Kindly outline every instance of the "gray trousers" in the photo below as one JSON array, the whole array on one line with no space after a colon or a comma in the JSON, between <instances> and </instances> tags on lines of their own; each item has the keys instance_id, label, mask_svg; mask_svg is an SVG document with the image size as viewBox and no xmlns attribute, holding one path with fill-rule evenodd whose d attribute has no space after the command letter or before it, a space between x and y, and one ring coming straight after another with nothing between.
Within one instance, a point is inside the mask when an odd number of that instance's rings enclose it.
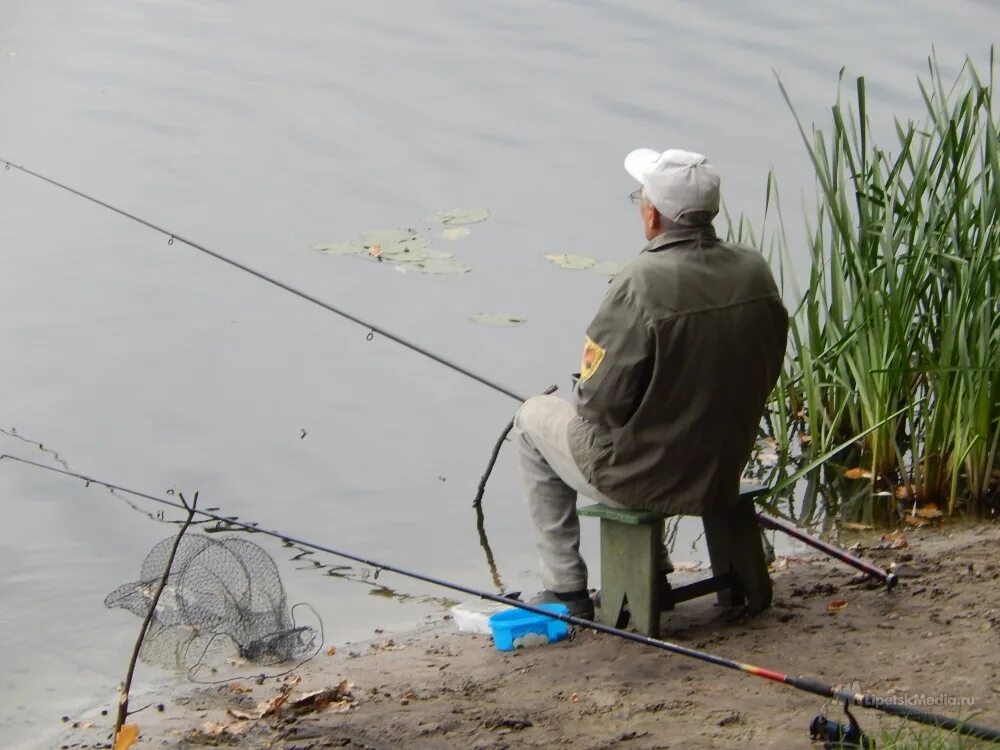
<instances>
[{"instance_id":1,"label":"gray trousers","mask_svg":"<svg viewBox=\"0 0 1000 750\"><path fill-rule=\"evenodd\" d=\"M574 407L556 396L533 396L521 406L515 418L515 439L518 450L523 484L530 514L534 527L543 584L546 589L561 593L587 589L587 566L579 552L580 526L576 508L578 493L608 506L623 507L590 485L579 469L571 453L568 438L568 426L576 416Z\"/></svg>"}]
</instances>

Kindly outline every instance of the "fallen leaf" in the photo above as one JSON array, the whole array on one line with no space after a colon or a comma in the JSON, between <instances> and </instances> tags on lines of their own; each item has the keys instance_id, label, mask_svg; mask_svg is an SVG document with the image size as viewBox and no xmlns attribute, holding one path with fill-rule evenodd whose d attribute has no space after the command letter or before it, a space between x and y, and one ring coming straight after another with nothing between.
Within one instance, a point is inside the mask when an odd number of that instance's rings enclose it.
<instances>
[{"instance_id":1,"label":"fallen leaf","mask_svg":"<svg viewBox=\"0 0 1000 750\"><path fill-rule=\"evenodd\" d=\"M291 692L301 681L301 677L297 676L283 685L275 696L268 700L258 704L259 718L264 718L273 714L279 710L288 700Z\"/></svg>"},{"instance_id":2,"label":"fallen leaf","mask_svg":"<svg viewBox=\"0 0 1000 750\"><path fill-rule=\"evenodd\" d=\"M849 521L841 522L840 527L843 529L860 531L873 529L872 525L859 522Z\"/></svg>"},{"instance_id":3,"label":"fallen leaf","mask_svg":"<svg viewBox=\"0 0 1000 750\"><path fill-rule=\"evenodd\" d=\"M335 646L330 646L325 652L327 656L334 656L337 652L337 650Z\"/></svg>"},{"instance_id":4,"label":"fallen leaf","mask_svg":"<svg viewBox=\"0 0 1000 750\"><path fill-rule=\"evenodd\" d=\"M908 541L904 534L900 530L895 530L881 537L881 543L891 549L903 549L908 547Z\"/></svg>"},{"instance_id":5,"label":"fallen leaf","mask_svg":"<svg viewBox=\"0 0 1000 750\"><path fill-rule=\"evenodd\" d=\"M843 476L848 479L869 479L873 477L871 471L859 467L844 470Z\"/></svg>"},{"instance_id":6,"label":"fallen leaf","mask_svg":"<svg viewBox=\"0 0 1000 750\"><path fill-rule=\"evenodd\" d=\"M234 681L226 685L226 689L234 693L253 693L253 688Z\"/></svg>"},{"instance_id":7,"label":"fallen leaf","mask_svg":"<svg viewBox=\"0 0 1000 750\"><path fill-rule=\"evenodd\" d=\"M135 745L139 737L139 729L138 725L129 723L122 726L119 730L115 738L113 750L128 750Z\"/></svg>"},{"instance_id":8,"label":"fallen leaf","mask_svg":"<svg viewBox=\"0 0 1000 750\"><path fill-rule=\"evenodd\" d=\"M382 249L381 245L377 244L372 244L368 249L368 254L372 257L377 258L381 258L382 254Z\"/></svg>"},{"instance_id":9,"label":"fallen leaf","mask_svg":"<svg viewBox=\"0 0 1000 750\"><path fill-rule=\"evenodd\" d=\"M254 720L261 717L258 715L251 714L237 709L227 708L227 713L237 719L244 720Z\"/></svg>"},{"instance_id":10,"label":"fallen leaf","mask_svg":"<svg viewBox=\"0 0 1000 750\"><path fill-rule=\"evenodd\" d=\"M289 707L299 712L316 711L322 711L333 705L338 706L342 712L356 705L351 700L350 692L352 685L345 679L335 687L310 692L288 703Z\"/></svg>"},{"instance_id":11,"label":"fallen leaf","mask_svg":"<svg viewBox=\"0 0 1000 750\"><path fill-rule=\"evenodd\" d=\"M201 736L208 738L219 738L225 735L234 736L241 734L253 723L245 720L235 722L231 724L223 724L216 722L205 722L200 726L198 731Z\"/></svg>"},{"instance_id":12,"label":"fallen leaf","mask_svg":"<svg viewBox=\"0 0 1000 750\"><path fill-rule=\"evenodd\" d=\"M930 525L930 521L921 517L912 515L907 515L903 517L904 524L918 528Z\"/></svg>"},{"instance_id":13,"label":"fallen leaf","mask_svg":"<svg viewBox=\"0 0 1000 750\"><path fill-rule=\"evenodd\" d=\"M926 503L925 505L916 510L915 515L916 515L922 518L931 520L940 518L945 514L933 503Z\"/></svg>"},{"instance_id":14,"label":"fallen leaf","mask_svg":"<svg viewBox=\"0 0 1000 750\"><path fill-rule=\"evenodd\" d=\"M226 730L226 725L216 722L206 722L201 725L200 730L201 733L208 737L220 737Z\"/></svg>"},{"instance_id":15,"label":"fallen leaf","mask_svg":"<svg viewBox=\"0 0 1000 750\"><path fill-rule=\"evenodd\" d=\"M848 605L848 600L834 600L829 602L827 606L827 612L834 612L839 611L845 609Z\"/></svg>"}]
</instances>

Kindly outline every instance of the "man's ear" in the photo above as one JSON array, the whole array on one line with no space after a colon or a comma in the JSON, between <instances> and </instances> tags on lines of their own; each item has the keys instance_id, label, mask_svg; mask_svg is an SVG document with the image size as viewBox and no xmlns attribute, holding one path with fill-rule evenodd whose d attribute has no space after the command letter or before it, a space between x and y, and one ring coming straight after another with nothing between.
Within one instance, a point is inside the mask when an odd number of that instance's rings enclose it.
<instances>
[{"instance_id":1,"label":"man's ear","mask_svg":"<svg viewBox=\"0 0 1000 750\"><path fill-rule=\"evenodd\" d=\"M653 237L658 233L661 228L661 218L657 209L650 203L647 208L647 228Z\"/></svg>"}]
</instances>

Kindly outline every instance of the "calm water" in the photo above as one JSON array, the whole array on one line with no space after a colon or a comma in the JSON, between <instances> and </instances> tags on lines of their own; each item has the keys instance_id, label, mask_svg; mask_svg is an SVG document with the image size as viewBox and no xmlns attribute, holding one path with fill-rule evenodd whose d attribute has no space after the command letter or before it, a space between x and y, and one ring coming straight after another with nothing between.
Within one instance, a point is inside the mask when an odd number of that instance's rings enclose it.
<instances>
[{"instance_id":1,"label":"calm water","mask_svg":"<svg viewBox=\"0 0 1000 750\"><path fill-rule=\"evenodd\" d=\"M708 152L721 171L729 208L759 215L767 169L777 167L791 218L799 217L796 196L812 189L804 153L771 72L779 70L806 120L825 118L841 65L866 76L882 121L919 112L915 83L933 43L945 68L953 71L966 51L984 62L1000 13L991 2L651 3L637 0L381 3L161 0L145 2L0 0L0 156L49 173L397 331L520 392L538 391L575 370L583 331L606 285L596 274L558 270L540 256L568 252L622 260L642 247L620 160L634 146L679 146ZM492 584L467 507L496 435L511 415L511 402L309 305L137 226L14 172L0 172L0 425L54 449L73 469L148 491L200 490L202 501L263 524L488 589ZM136 631L134 617L102 608L105 593L136 576L141 557L170 530L98 489L3 462L0 467L4 522L0 528L0 733L5 747L44 747L59 718L111 699ZM475 271L463 277L399 275L384 265L316 254L310 244L352 239L363 230L421 225L438 210L454 205L487 206L494 216L452 247ZM422 598L446 593L385 574L378 581L414 598L371 597L372 587L327 576L272 543L292 600L308 600L319 610L334 644L365 637L376 627L403 628L440 609ZM535 589L533 554L509 451L501 459L486 499L490 537L506 584ZM466 317L481 310L524 314L530 323L514 330L476 327ZM52 454L0 433L0 450L55 464ZM698 528L683 527L675 558L688 559ZM589 528L585 546L595 559L596 534ZM145 669L142 684L169 679Z\"/></svg>"}]
</instances>

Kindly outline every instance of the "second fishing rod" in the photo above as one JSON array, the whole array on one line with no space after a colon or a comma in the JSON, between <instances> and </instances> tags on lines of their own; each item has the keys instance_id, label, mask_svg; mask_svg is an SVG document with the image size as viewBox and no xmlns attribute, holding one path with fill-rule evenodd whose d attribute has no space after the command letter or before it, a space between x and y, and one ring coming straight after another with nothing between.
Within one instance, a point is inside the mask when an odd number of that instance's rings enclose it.
<instances>
[{"instance_id":1,"label":"second fishing rod","mask_svg":"<svg viewBox=\"0 0 1000 750\"><path fill-rule=\"evenodd\" d=\"M57 468L11 454L0 454L0 461L9 460L36 469L83 481L87 486L96 485L135 496L163 506L186 511L202 518L216 521L225 528L263 535L369 566L379 571L387 571L420 581L562 621L577 627L598 632L625 640L786 685L807 693L836 700L845 706L854 705L968 736L1000 743L1000 730L935 713L884 697L860 692L852 692L808 676L788 674L588 620L544 609L510 597L499 595L343 550L286 534L279 531L209 511L200 510L144 492L75 472Z\"/></svg>"},{"instance_id":2,"label":"second fishing rod","mask_svg":"<svg viewBox=\"0 0 1000 750\"><path fill-rule=\"evenodd\" d=\"M386 329L281 281L263 272L187 238L178 233L22 165L6 159L0 159L5 172L16 171L37 179L126 218L166 237L169 245L182 244L279 288L368 330L369 336L377 334L510 398L523 403L527 397ZM763 526L786 533L808 545L849 565L886 585L888 591L896 584L895 576L845 551L828 544L781 520L758 512L758 518ZM503 439L512 427L508 427L495 450L484 480L488 475ZM485 485L481 484L477 505Z\"/></svg>"}]
</instances>

